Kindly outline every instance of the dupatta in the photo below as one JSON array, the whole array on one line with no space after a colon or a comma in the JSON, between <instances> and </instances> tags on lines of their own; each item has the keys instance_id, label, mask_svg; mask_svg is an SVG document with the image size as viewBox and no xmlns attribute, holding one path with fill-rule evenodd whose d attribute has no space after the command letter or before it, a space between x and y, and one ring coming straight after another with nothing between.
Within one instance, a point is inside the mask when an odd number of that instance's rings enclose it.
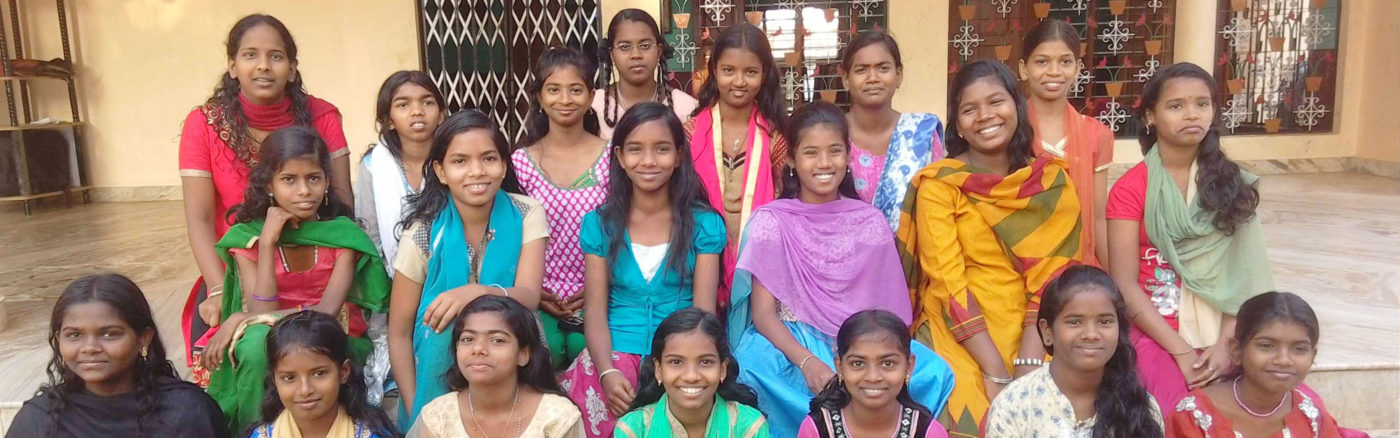
<instances>
[{"instance_id":1,"label":"dupatta","mask_svg":"<svg viewBox=\"0 0 1400 438\"><path fill-rule=\"evenodd\" d=\"M1099 142L1106 137L1112 142L1112 132L1097 120L1080 114L1073 106L1066 102L1064 112L1065 147L1063 159L1067 162L1067 170L1070 180L1075 183L1075 192L1080 203L1080 212L1082 220L1082 229L1080 242L1082 259L1087 265L1100 266L1101 261L1097 260L1095 249L1096 224L1095 219L1098 208L1094 184L1096 174L1099 169L1094 159L1099 147ZM1037 131L1032 140L1033 147L1037 154L1046 154L1042 147L1042 140ZM1100 156L1101 161L1112 163L1112 147L1107 150L1107 156ZM1034 106L1029 106L1029 119L1035 120Z\"/></svg>"}]
</instances>

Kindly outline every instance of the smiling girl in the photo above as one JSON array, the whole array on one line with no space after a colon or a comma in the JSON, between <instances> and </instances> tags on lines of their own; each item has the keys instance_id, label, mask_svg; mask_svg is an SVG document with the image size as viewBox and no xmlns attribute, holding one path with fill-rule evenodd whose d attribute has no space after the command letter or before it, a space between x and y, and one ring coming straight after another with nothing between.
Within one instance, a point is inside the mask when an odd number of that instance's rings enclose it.
<instances>
[{"instance_id":1,"label":"smiling girl","mask_svg":"<svg viewBox=\"0 0 1400 438\"><path fill-rule=\"evenodd\" d=\"M698 101L684 91L669 87L671 73L666 64L676 52L664 39L656 21L648 12L638 9L630 8L619 11L609 24L607 38L600 48L601 84L605 87L596 91L592 100L592 107L595 112L602 115L601 136L606 139L612 138L613 130L623 114L634 105L643 102L660 102L671 108L680 120L687 120L698 106ZM612 82L614 67L619 75L619 82Z\"/></svg>"},{"instance_id":2,"label":"smiling girl","mask_svg":"<svg viewBox=\"0 0 1400 438\"><path fill-rule=\"evenodd\" d=\"M195 436L224 438L229 436L224 417L216 403L197 386L180 380L167 357L145 296L133 281L117 274L83 276L70 284L57 299L51 315L48 342L53 354L47 368L48 381L33 398L26 402L8 425L5 437L10 438L49 437L56 438L110 436L146 438Z\"/></svg>"},{"instance_id":3,"label":"smiling girl","mask_svg":"<svg viewBox=\"0 0 1400 438\"><path fill-rule=\"evenodd\" d=\"M1013 378L1037 369L1046 353L1034 330L1040 298L1046 284L1063 269L1079 261L1079 207L1061 159L1033 154L1030 142L1033 135L1024 100L1009 68L997 61L976 61L963 66L950 82L948 111L951 119L945 136L950 157L930 164L910 182L914 204L905 204L898 232L910 294L915 300L914 337L935 351L952 366L957 381L943 419L952 436L977 436L989 403Z\"/></svg>"}]
</instances>

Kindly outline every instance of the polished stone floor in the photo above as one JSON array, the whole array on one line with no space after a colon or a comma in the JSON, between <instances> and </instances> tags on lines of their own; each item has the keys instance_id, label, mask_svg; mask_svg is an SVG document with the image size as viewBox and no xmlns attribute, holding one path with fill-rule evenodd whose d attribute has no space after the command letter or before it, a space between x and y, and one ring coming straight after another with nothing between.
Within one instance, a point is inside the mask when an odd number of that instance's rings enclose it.
<instances>
[{"instance_id":1,"label":"polished stone floor","mask_svg":"<svg viewBox=\"0 0 1400 438\"><path fill-rule=\"evenodd\" d=\"M1279 289L1300 293L1315 307L1323 325L1317 368L1392 367L1400 363L1400 181L1378 177L1338 173L1263 176L1261 214L1267 233L1270 256ZM0 294L8 304L8 326L0 335L0 403L26 400L45 378L44 367L49 358L47 327L53 302L68 282L82 275L97 272L118 272L132 277L147 293L173 361L184 370L178 317L196 271L187 246L180 202L80 204L66 210L59 202L37 207L34 216L24 217L17 205L0 205Z\"/></svg>"}]
</instances>

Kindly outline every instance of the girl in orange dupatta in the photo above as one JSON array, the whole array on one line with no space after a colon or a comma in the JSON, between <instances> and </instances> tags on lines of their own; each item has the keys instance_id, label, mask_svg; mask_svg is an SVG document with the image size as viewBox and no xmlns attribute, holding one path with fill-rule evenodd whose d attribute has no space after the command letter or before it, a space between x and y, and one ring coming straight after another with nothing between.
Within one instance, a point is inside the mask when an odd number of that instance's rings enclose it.
<instances>
[{"instance_id":1,"label":"girl in orange dupatta","mask_svg":"<svg viewBox=\"0 0 1400 438\"><path fill-rule=\"evenodd\" d=\"M1019 70L1027 92L1029 119L1034 128L1032 146L1037 155L1048 154L1067 161L1070 180L1074 183L1081 210L1082 231L1080 245L1084 263L1099 267L1107 257L1107 242L1105 212L1107 193L1107 166L1113 162L1113 133L1097 119L1080 114L1068 101L1068 91L1075 82L1080 68L1080 40L1076 30L1063 20L1043 20L1028 32L1023 41Z\"/></svg>"},{"instance_id":2,"label":"girl in orange dupatta","mask_svg":"<svg viewBox=\"0 0 1400 438\"><path fill-rule=\"evenodd\" d=\"M724 216L729 238L723 257L723 278L718 293L719 309L727 309L740 234L753 210L773 200L782 188L780 171L785 161L787 143L781 135L784 114L776 67L766 35L756 27L746 24L730 27L718 37L707 65L709 73L700 92L700 107L685 127L691 139L691 154L711 205Z\"/></svg>"},{"instance_id":3,"label":"girl in orange dupatta","mask_svg":"<svg viewBox=\"0 0 1400 438\"><path fill-rule=\"evenodd\" d=\"M953 368L956 385L941 419L953 437L976 437L991 401L1010 381L1039 367L1046 352L1034 330L1024 328L1036 323L1041 292L1046 284L1064 269L1079 262L1080 208L1062 159L1032 155L1026 107L1010 69L995 61L977 61L964 66L952 80L947 133L949 158L935 162L913 177L909 192L914 202L905 201L897 234L915 313L913 328L916 339L932 348Z\"/></svg>"}]
</instances>

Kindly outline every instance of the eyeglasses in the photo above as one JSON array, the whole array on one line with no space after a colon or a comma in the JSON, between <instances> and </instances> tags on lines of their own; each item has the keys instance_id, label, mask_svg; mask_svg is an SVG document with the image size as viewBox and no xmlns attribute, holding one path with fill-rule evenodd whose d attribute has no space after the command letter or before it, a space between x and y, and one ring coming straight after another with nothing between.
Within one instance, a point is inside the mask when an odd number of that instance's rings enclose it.
<instances>
[{"instance_id":1,"label":"eyeglasses","mask_svg":"<svg viewBox=\"0 0 1400 438\"><path fill-rule=\"evenodd\" d=\"M649 41L644 41L644 42L637 44L624 43L616 45L612 48L614 51L622 53L631 53L634 49L638 49L643 52L649 52L658 45L656 43Z\"/></svg>"}]
</instances>

